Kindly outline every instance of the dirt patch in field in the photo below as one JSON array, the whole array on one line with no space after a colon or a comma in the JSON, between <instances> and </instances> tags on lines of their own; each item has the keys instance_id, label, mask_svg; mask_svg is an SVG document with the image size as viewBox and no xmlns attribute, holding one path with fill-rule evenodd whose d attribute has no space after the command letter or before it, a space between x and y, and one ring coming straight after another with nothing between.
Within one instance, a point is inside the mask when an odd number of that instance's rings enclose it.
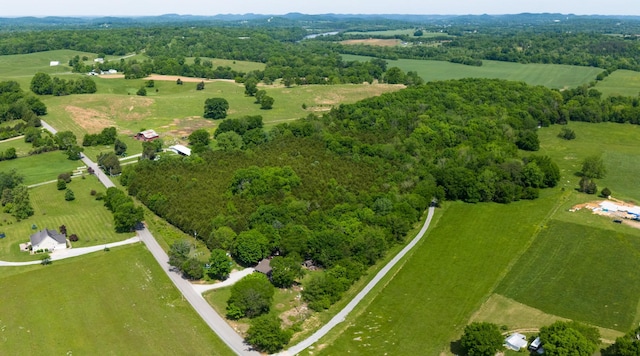
<instances>
[{"instance_id":1,"label":"dirt patch in field","mask_svg":"<svg viewBox=\"0 0 640 356\"><path fill-rule=\"evenodd\" d=\"M159 75L153 74L143 79L149 80L168 81L176 81L180 78L182 82L187 82L196 83L204 81L205 83L218 81L222 81L226 82L235 83L235 81L231 79L210 79L198 78L178 76L164 75Z\"/></svg>"},{"instance_id":2,"label":"dirt patch in field","mask_svg":"<svg viewBox=\"0 0 640 356\"><path fill-rule=\"evenodd\" d=\"M123 79L125 78L124 74L103 74L98 76L98 77L104 79Z\"/></svg>"},{"instance_id":3,"label":"dirt patch in field","mask_svg":"<svg viewBox=\"0 0 640 356\"><path fill-rule=\"evenodd\" d=\"M70 105L65 107L65 111L69 113L74 122L84 129L89 133L98 133L106 127L115 126L115 122L110 119L108 115L98 110L88 109Z\"/></svg>"},{"instance_id":4,"label":"dirt patch in field","mask_svg":"<svg viewBox=\"0 0 640 356\"><path fill-rule=\"evenodd\" d=\"M355 39L342 41L341 43L347 45L354 45L361 44L377 46L381 46L390 47L399 45L402 42L398 39L381 39L372 38L368 39Z\"/></svg>"},{"instance_id":5,"label":"dirt patch in field","mask_svg":"<svg viewBox=\"0 0 640 356\"><path fill-rule=\"evenodd\" d=\"M160 127L164 129L170 129L165 132L165 135L173 137L177 139L184 139L190 135L193 131L204 128L208 130L213 128L218 125L212 120L208 120L197 116L178 119L174 119L172 123L168 125Z\"/></svg>"},{"instance_id":6,"label":"dirt patch in field","mask_svg":"<svg viewBox=\"0 0 640 356\"><path fill-rule=\"evenodd\" d=\"M329 111L334 106L344 103L353 102L370 97L378 96L384 93L396 91L406 87L401 84L396 85L388 84L364 84L357 86L357 95L354 95L354 89L347 87L336 88L328 92L317 95L313 98L313 103L307 107L307 111L318 112ZM307 91L312 93L312 88Z\"/></svg>"},{"instance_id":7,"label":"dirt patch in field","mask_svg":"<svg viewBox=\"0 0 640 356\"><path fill-rule=\"evenodd\" d=\"M607 200L599 200L575 205L568 211L575 212L583 209L590 210L594 214L600 215L612 218L616 222L628 225L640 229L640 221L636 220L636 215L627 209L637 210L637 205L633 202L627 202L610 197ZM618 209L610 210L600 205L605 201L618 207Z\"/></svg>"}]
</instances>

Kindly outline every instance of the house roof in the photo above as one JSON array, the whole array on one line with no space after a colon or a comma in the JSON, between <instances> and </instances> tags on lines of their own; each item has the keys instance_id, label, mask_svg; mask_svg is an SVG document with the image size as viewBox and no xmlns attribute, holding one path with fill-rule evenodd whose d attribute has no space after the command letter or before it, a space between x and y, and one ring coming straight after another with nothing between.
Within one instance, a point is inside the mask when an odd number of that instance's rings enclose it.
<instances>
[{"instance_id":1,"label":"house roof","mask_svg":"<svg viewBox=\"0 0 640 356\"><path fill-rule=\"evenodd\" d=\"M158 135L154 130L150 129L151 130L147 130L139 132L137 135L141 135L146 138L153 138L158 137Z\"/></svg>"},{"instance_id":2,"label":"house roof","mask_svg":"<svg viewBox=\"0 0 640 356\"><path fill-rule=\"evenodd\" d=\"M522 348L526 348L526 347L528 343L525 335L519 333L515 333L506 338L505 342L507 347L511 348L516 351L518 351Z\"/></svg>"},{"instance_id":3,"label":"house roof","mask_svg":"<svg viewBox=\"0 0 640 356\"><path fill-rule=\"evenodd\" d=\"M44 230L41 230L35 233L30 236L30 241L33 246L40 244L46 237L50 237L54 240L59 243L66 243L66 236L57 232L58 231L45 228Z\"/></svg>"},{"instance_id":4,"label":"house roof","mask_svg":"<svg viewBox=\"0 0 640 356\"><path fill-rule=\"evenodd\" d=\"M268 259L262 259L255 268L255 271L265 274L267 274L271 273L272 269L270 265L270 260Z\"/></svg>"}]
</instances>

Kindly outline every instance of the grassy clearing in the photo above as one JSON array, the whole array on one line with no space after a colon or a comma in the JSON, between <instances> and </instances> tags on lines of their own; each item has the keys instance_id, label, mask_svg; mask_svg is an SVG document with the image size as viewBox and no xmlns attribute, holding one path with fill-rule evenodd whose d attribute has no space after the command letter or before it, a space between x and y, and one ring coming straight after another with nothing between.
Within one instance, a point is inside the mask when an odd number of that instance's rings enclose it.
<instances>
[{"instance_id":1,"label":"grassy clearing","mask_svg":"<svg viewBox=\"0 0 640 356\"><path fill-rule=\"evenodd\" d=\"M96 55L88 53L71 50L56 50L50 51L16 55L6 55L0 56L0 80L15 80L19 82L24 89L28 89L31 78L36 72L42 72L54 75L66 74L71 72L71 67L68 66L68 62L76 55L94 57ZM58 61L61 63L57 66L50 66L50 61ZM24 87L24 80L28 84Z\"/></svg>"},{"instance_id":2,"label":"grassy clearing","mask_svg":"<svg viewBox=\"0 0 640 356\"><path fill-rule=\"evenodd\" d=\"M148 251L141 244L112 249L109 253L100 253L54 262L52 266L12 267L10 273L0 272L0 283L3 287L0 347L4 354L20 355L31 354L72 354L149 355L229 355L233 353L215 335L198 316L175 288Z\"/></svg>"},{"instance_id":3,"label":"grassy clearing","mask_svg":"<svg viewBox=\"0 0 640 356\"><path fill-rule=\"evenodd\" d=\"M417 38L427 38L443 36L449 36L445 33L423 32L423 36L414 36L416 29L399 29L397 30L371 31L352 31L344 33L350 35L366 35L374 37L377 36L395 36L400 35L409 36Z\"/></svg>"},{"instance_id":4,"label":"grassy clearing","mask_svg":"<svg viewBox=\"0 0 640 356\"><path fill-rule=\"evenodd\" d=\"M549 313L621 331L625 331L631 328L635 320L635 311L640 299L640 276L636 273L640 267L640 236L618 233L565 222L552 221L546 229L542 232L528 251L525 258L521 258L498 288L497 292L523 303L540 309Z\"/></svg>"},{"instance_id":5,"label":"grassy clearing","mask_svg":"<svg viewBox=\"0 0 640 356\"><path fill-rule=\"evenodd\" d=\"M1 141L0 142L0 152L3 152L12 147L16 149L17 156L21 158L28 156L29 151L32 149L31 143L26 143L23 137L19 137L21 138L17 138Z\"/></svg>"},{"instance_id":6,"label":"grassy clearing","mask_svg":"<svg viewBox=\"0 0 640 356\"><path fill-rule=\"evenodd\" d=\"M539 225L554 205L558 195L549 195L534 202L529 201L506 205L490 204L476 205L452 203L415 252L391 281L375 293L372 303L366 308L358 308L354 315L324 338L318 348L323 348L323 354L340 354L348 351L358 354L382 354L389 351L399 354L437 354L446 349L449 342L456 339L473 311L477 309L499 281L513 260L526 249Z\"/></svg>"},{"instance_id":7,"label":"grassy clearing","mask_svg":"<svg viewBox=\"0 0 640 356\"><path fill-rule=\"evenodd\" d=\"M25 177L24 184L28 185L45 182L57 179L58 175L65 172L72 172L78 167L84 166L81 161L70 161L63 152L58 151L54 151L37 155L29 156L7 161L0 161L0 171L6 171L14 169Z\"/></svg>"},{"instance_id":8,"label":"grassy clearing","mask_svg":"<svg viewBox=\"0 0 640 356\"><path fill-rule=\"evenodd\" d=\"M621 199L631 199L640 202L640 193L637 186L637 178L640 174L640 167L637 163L640 159L640 145L638 141L640 134L640 126L636 125L611 123L602 123L596 124L577 122L570 122L568 127L576 132L576 139L568 141L557 137L560 130L560 126L552 126L538 130L541 146L539 153L550 156L561 168L561 185L567 189L576 189L581 178L574 174L580 171L583 159L591 155L602 155L607 171L606 178L597 181L598 189L606 187L612 190L614 196ZM589 199L594 199L591 195Z\"/></svg>"},{"instance_id":9,"label":"grassy clearing","mask_svg":"<svg viewBox=\"0 0 640 356\"><path fill-rule=\"evenodd\" d=\"M66 226L69 235L75 233L81 239L73 244L74 247L82 247L103 244L122 240L131 237L134 233L120 234L114 232L112 213L104 207L103 201L96 201L94 197L90 195L91 190L98 192L104 192L104 188L94 176L89 176L85 179L75 178L66 186L74 192L76 199L72 201L65 201L64 197L65 191L58 191L55 184L49 184L29 189L30 197L35 214L27 219L19 222L12 217L5 213L0 214L2 221L0 229L8 236L0 241L0 259L13 261L38 259L39 258L19 251L19 244L29 241L29 236L39 229L48 228L57 229L62 225ZM34 223L38 229L31 229Z\"/></svg>"},{"instance_id":10,"label":"grassy clearing","mask_svg":"<svg viewBox=\"0 0 640 356\"><path fill-rule=\"evenodd\" d=\"M532 85L540 85L558 89L576 87L594 80L596 75L603 70L596 68L564 65L546 64L524 64L485 60L481 67L470 66L441 61L401 59L388 61L388 67L396 66L406 71L415 71L426 81L433 81L465 78L469 77L480 78L493 78L525 82ZM351 55L343 55L343 59L348 61L355 60L369 60L370 57Z\"/></svg>"},{"instance_id":11,"label":"grassy clearing","mask_svg":"<svg viewBox=\"0 0 640 356\"><path fill-rule=\"evenodd\" d=\"M640 91L640 73L634 71L624 70L616 70L602 81L598 82L595 88L600 91L606 96L615 96L617 95L630 96L634 97L639 95Z\"/></svg>"}]
</instances>

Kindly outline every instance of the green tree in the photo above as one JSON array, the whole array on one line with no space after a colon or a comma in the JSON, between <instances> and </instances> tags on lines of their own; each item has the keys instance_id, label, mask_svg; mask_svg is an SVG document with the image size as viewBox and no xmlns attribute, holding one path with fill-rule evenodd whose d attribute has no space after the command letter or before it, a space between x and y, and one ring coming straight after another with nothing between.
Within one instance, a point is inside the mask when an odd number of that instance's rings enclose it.
<instances>
[{"instance_id":1,"label":"green tree","mask_svg":"<svg viewBox=\"0 0 640 356\"><path fill-rule=\"evenodd\" d=\"M199 90L204 90L205 86L205 85L204 81L202 81L198 83L196 87L196 90L201 91Z\"/></svg>"},{"instance_id":2,"label":"green tree","mask_svg":"<svg viewBox=\"0 0 640 356\"><path fill-rule=\"evenodd\" d=\"M204 271L202 262L196 258L190 257L182 264L181 269L185 277L191 280L197 280L202 279L204 275Z\"/></svg>"},{"instance_id":3,"label":"green tree","mask_svg":"<svg viewBox=\"0 0 640 356\"><path fill-rule=\"evenodd\" d=\"M268 312L272 302L275 289L266 276L260 273L254 273L243 278L231 287L231 294L227 302L227 314L230 318L235 319L246 317L252 318Z\"/></svg>"},{"instance_id":4,"label":"green tree","mask_svg":"<svg viewBox=\"0 0 640 356\"><path fill-rule=\"evenodd\" d=\"M73 146L77 146L77 139L74 133L70 131L60 131L55 134L55 139L58 146L60 150L66 150L71 147Z\"/></svg>"},{"instance_id":5,"label":"green tree","mask_svg":"<svg viewBox=\"0 0 640 356\"><path fill-rule=\"evenodd\" d=\"M137 90L136 95L141 96L145 96L147 95L147 91L145 87L142 87Z\"/></svg>"},{"instance_id":6,"label":"green tree","mask_svg":"<svg viewBox=\"0 0 640 356\"><path fill-rule=\"evenodd\" d=\"M300 278L304 275L300 259L294 256L280 257L282 256L277 256L271 259L270 264L272 271L271 279L273 284L277 287L282 288L287 288L292 286L296 279Z\"/></svg>"},{"instance_id":7,"label":"green tree","mask_svg":"<svg viewBox=\"0 0 640 356\"><path fill-rule=\"evenodd\" d=\"M585 193L590 194L596 194L597 192L597 186L594 180L585 176L583 176L580 181L578 190Z\"/></svg>"},{"instance_id":8,"label":"green tree","mask_svg":"<svg viewBox=\"0 0 640 356\"><path fill-rule=\"evenodd\" d=\"M608 188L606 187L602 189L601 194L602 197L607 198L612 194L611 190Z\"/></svg>"},{"instance_id":9,"label":"green tree","mask_svg":"<svg viewBox=\"0 0 640 356\"><path fill-rule=\"evenodd\" d=\"M389 84L402 84L405 82L406 76L404 72L398 67L392 67L387 70L387 71L384 76L384 81Z\"/></svg>"},{"instance_id":10,"label":"green tree","mask_svg":"<svg viewBox=\"0 0 640 356\"><path fill-rule=\"evenodd\" d=\"M66 189L65 194L65 200L67 201L71 201L75 200L75 196L74 192L70 189Z\"/></svg>"},{"instance_id":11,"label":"green tree","mask_svg":"<svg viewBox=\"0 0 640 356\"><path fill-rule=\"evenodd\" d=\"M158 139L156 139L156 140L144 142L142 144L142 159L146 159L153 160L156 158L158 152L161 152L163 144L162 140Z\"/></svg>"},{"instance_id":12,"label":"green tree","mask_svg":"<svg viewBox=\"0 0 640 356\"><path fill-rule=\"evenodd\" d=\"M224 151L237 151L242 149L243 145L243 139L240 135L233 131L227 131L229 132L224 132L220 134L216 137L217 146Z\"/></svg>"},{"instance_id":13,"label":"green tree","mask_svg":"<svg viewBox=\"0 0 640 356\"><path fill-rule=\"evenodd\" d=\"M197 129L190 134L188 138L190 147L191 146L195 153L199 153L204 151L209 148L210 140L210 134L207 130L203 129Z\"/></svg>"},{"instance_id":14,"label":"green tree","mask_svg":"<svg viewBox=\"0 0 640 356\"><path fill-rule=\"evenodd\" d=\"M57 190L65 190L66 188L66 181L63 179L58 179L57 182Z\"/></svg>"},{"instance_id":15,"label":"green tree","mask_svg":"<svg viewBox=\"0 0 640 356\"><path fill-rule=\"evenodd\" d=\"M145 81L145 87L150 88L156 87L155 86L155 81L153 80L149 80Z\"/></svg>"},{"instance_id":16,"label":"green tree","mask_svg":"<svg viewBox=\"0 0 640 356\"><path fill-rule=\"evenodd\" d=\"M606 169L603 161L600 156L589 156L584 159L582 165L581 172L580 172L583 177L601 179L605 177L606 173Z\"/></svg>"},{"instance_id":17,"label":"green tree","mask_svg":"<svg viewBox=\"0 0 640 356\"><path fill-rule=\"evenodd\" d=\"M12 199L11 200L12 207L10 212L16 219L21 220L25 219L34 214L33 208L30 202L29 192L27 187L23 185L18 185L11 190ZM4 191L3 193L3 204L4 202Z\"/></svg>"},{"instance_id":18,"label":"green tree","mask_svg":"<svg viewBox=\"0 0 640 356\"><path fill-rule=\"evenodd\" d=\"M169 264L175 267L182 268L183 265L188 258L191 250L191 245L185 240L180 240L171 244L168 254L169 258Z\"/></svg>"},{"instance_id":19,"label":"green tree","mask_svg":"<svg viewBox=\"0 0 640 356\"><path fill-rule=\"evenodd\" d=\"M144 218L144 211L142 207L135 207L133 200L128 202L120 205L113 214L114 218L114 224L116 232L128 232L133 231L136 227Z\"/></svg>"},{"instance_id":20,"label":"green tree","mask_svg":"<svg viewBox=\"0 0 640 356\"><path fill-rule=\"evenodd\" d=\"M266 236L257 230L254 229L241 232L236 238L232 247L232 253L235 259L240 263L246 266L255 265L261 260L269 255L269 241Z\"/></svg>"},{"instance_id":21,"label":"green tree","mask_svg":"<svg viewBox=\"0 0 640 356\"><path fill-rule=\"evenodd\" d=\"M596 328L587 326L576 322L570 322L558 321L548 326L540 328L540 339L545 350L545 354L551 356L569 355L582 356L590 356L595 352L600 342L600 336L599 332Z\"/></svg>"},{"instance_id":22,"label":"green tree","mask_svg":"<svg viewBox=\"0 0 640 356\"><path fill-rule=\"evenodd\" d=\"M227 115L227 111L229 108L229 104L227 100L223 98L209 98L205 100L204 111L204 117L212 119L224 119Z\"/></svg>"},{"instance_id":23,"label":"green tree","mask_svg":"<svg viewBox=\"0 0 640 356\"><path fill-rule=\"evenodd\" d=\"M43 265L48 265L52 263L51 257L49 253L44 253L40 258L42 266Z\"/></svg>"},{"instance_id":24,"label":"green tree","mask_svg":"<svg viewBox=\"0 0 640 356\"><path fill-rule=\"evenodd\" d=\"M261 99L266 95L266 91L264 90L258 90L255 95L255 103L259 104L261 103Z\"/></svg>"},{"instance_id":25,"label":"green tree","mask_svg":"<svg viewBox=\"0 0 640 356\"><path fill-rule=\"evenodd\" d=\"M217 249L230 250L233 245L237 235L234 230L227 226L222 226L212 231L209 237L206 242L208 248L212 250Z\"/></svg>"},{"instance_id":26,"label":"green tree","mask_svg":"<svg viewBox=\"0 0 640 356\"><path fill-rule=\"evenodd\" d=\"M210 256L209 261L209 266L206 271L206 272L210 278L219 280L223 280L227 279L231 271L232 262L225 251L221 249L213 249Z\"/></svg>"},{"instance_id":27,"label":"green tree","mask_svg":"<svg viewBox=\"0 0 640 356\"><path fill-rule=\"evenodd\" d=\"M266 95L263 95L260 101L261 109L264 110L268 110L272 109L274 102L274 98L270 96Z\"/></svg>"},{"instance_id":28,"label":"green tree","mask_svg":"<svg viewBox=\"0 0 640 356\"><path fill-rule=\"evenodd\" d=\"M127 150L127 146L126 143L118 139L116 139L114 143L114 152L117 156L121 156L125 154Z\"/></svg>"},{"instance_id":29,"label":"green tree","mask_svg":"<svg viewBox=\"0 0 640 356\"><path fill-rule=\"evenodd\" d=\"M501 350L504 342L504 338L496 324L484 322L473 322L465 327L464 332L460 340L461 346L468 356L491 356L495 355L497 351Z\"/></svg>"},{"instance_id":30,"label":"green tree","mask_svg":"<svg viewBox=\"0 0 640 356\"><path fill-rule=\"evenodd\" d=\"M616 338L615 343L610 346L604 350L602 350L602 356L636 356L640 355L640 337L637 335L640 335L640 326L621 337Z\"/></svg>"},{"instance_id":31,"label":"green tree","mask_svg":"<svg viewBox=\"0 0 640 356\"><path fill-rule=\"evenodd\" d=\"M575 132L567 127L562 127L560 132L557 136L566 140L572 140L576 138L576 136Z\"/></svg>"},{"instance_id":32,"label":"green tree","mask_svg":"<svg viewBox=\"0 0 640 356\"><path fill-rule=\"evenodd\" d=\"M110 152L106 153L102 153L97 156L98 165L102 167L105 172L112 176L120 174L122 171L119 159L114 152Z\"/></svg>"},{"instance_id":33,"label":"green tree","mask_svg":"<svg viewBox=\"0 0 640 356\"><path fill-rule=\"evenodd\" d=\"M36 94L41 95L51 95L53 92L53 81L50 75L45 73L40 72L35 74L31 81L30 86L31 91Z\"/></svg>"},{"instance_id":34,"label":"green tree","mask_svg":"<svg viewBox=\"0 0 640 356\"><path fill-rule=\"evenodd\" d=\"M258 81L259 80L254 77L249 77L245 82L245 95L252 96L253 96L257 93L258 89L257 87Z\"/></svg>"},{"instance_id":35,"label":"green tree","mask_svg":"<svg viewBox=\"0 0 640 356\"><path fill-rule=\"evenodd\" d=\"M81 158L81 154L84 150L85 149L77 145L73 145L69 147L68 147L65 152L69 160L80 160Z\"/></svg>"},{"instance_id":36,"label":"green tree","mask_svg":"<svg viewBox=\"0 0 640 356\"><path fill-rule=\"evenodd\" d=\"M281 326L281 320L277 316L271 315L263 315L252 320L247 333L246 341L253 346L259 351L271 354L278 352L288 343L292 335L292 332L288 330L283 330Z\"/></svg>"},{"instance_id":37,"label":"green tree","mask_svg":"<svg viewBox=\"0 0 640 356\"><path fill-rule=\"evenodd\" d=\"M3 155L4 160L11 160L17 158L17 152L15 148L14 147L10 147L6 149Z\"/></svg>"}]
</instances>

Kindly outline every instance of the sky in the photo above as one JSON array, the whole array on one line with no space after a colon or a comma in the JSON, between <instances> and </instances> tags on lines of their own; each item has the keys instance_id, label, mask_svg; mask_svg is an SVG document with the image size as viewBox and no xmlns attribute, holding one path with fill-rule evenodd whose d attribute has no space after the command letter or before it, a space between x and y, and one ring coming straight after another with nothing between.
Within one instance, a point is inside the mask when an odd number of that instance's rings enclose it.
<instances>
[{"instance_id":1,"label":"sky","mask_svg":"<svg viewBox=\"0 0 640 356\"><path fill-rule=\"evenodd\" d=\"M83 0L4 0L5 4L0 11L0 17L34 16L38 17L51 16L152 16L172 13L186 15L242 14L249 13L278 15L293 12L309 14L440 14L445 15L476 14L514 14L526 12L537 13L545 12L582 15L640 15L640 1L636 0L461 0L324 0L192 0L114 0L94 2Z\"/></svg>"}]
</instances>

